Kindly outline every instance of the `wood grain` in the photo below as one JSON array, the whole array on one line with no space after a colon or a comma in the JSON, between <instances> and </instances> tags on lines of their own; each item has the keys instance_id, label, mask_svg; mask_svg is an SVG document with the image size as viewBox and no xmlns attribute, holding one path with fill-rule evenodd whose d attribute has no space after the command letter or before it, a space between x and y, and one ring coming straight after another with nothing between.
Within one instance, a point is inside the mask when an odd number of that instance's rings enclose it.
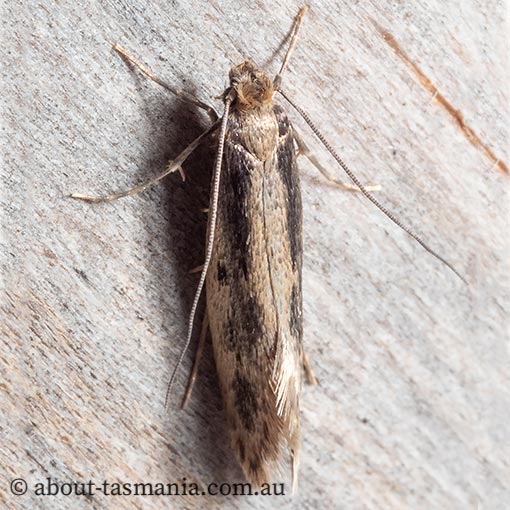
<instances>
[{"instance_id":1,"label":"wood grain","mask_svg":"<svg viewBox=\"0 0 510 510\"><path fill-rule=\"evenodd\" d=\"M282 44L300 4L296 2L124 2L12 2L3 5L1 246L0 507L11 509L235 508L456 509L502 509L510 499L508 316L509 295L508 184L509 68L504 9L499 1L311 2L294 57L284 81L286 91L308 112L359 178L383 185L377 196L467 277L467 287L389 222L363 197L331 188L306 161L301 161L305 224L304 293L305 345L320 386L304 388L302 411L303 442L299 492L296 496L262 497L36 496L33 485L43 481L176 482L219 483L243 480L229 446L210 346L206 350L188 411L178 410L193 355L190 351L179 374L169 413L162 409L166 385L185 336L187 317L198 276L187 272L201 264L213 147L204 147L185 165L186 183L176 175L143 194L110 204L83 204L64 198L70 192L101 194L125 189L154 175L209 124L205 114L182 103L129 68L110 48L116 41L141 59L152 71L174 85L191 90L221 110L217 97L226 86L229 68L248 57L275 73L282 58ZM295 114L293 121L321 161L337 177L341 173ZM14 497L8 486L14 478L27 479L29 491ZM468 139L453 110L479 142Z\"/></svg>"}]
</instances>

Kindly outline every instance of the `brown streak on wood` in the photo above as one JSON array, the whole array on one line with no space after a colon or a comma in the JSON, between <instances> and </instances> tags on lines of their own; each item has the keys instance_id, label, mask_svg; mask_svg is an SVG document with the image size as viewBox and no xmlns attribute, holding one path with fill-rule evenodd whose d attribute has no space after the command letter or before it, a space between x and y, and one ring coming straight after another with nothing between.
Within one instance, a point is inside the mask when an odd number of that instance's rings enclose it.
<instances>
[{"instance_id":1,"label":"brown streak on wood","mask_svg":"<svg viewBox=\"0 0 510 510\"><path fill-rule=\"evenodd\" d=\"M387 44L393 49L396 54L415 74L424 88L429 91L438 102L450 115L455 121L469 142L475 147L482 150L494 164L499 171L509 174L509 170L506 164L498 158L486 144L479 137L470 126L466 125L461 112L457 109L444 97L433 83L402 49L392 35L378 24L375 20L370 19Z\"/></svg>"}]
</instances>

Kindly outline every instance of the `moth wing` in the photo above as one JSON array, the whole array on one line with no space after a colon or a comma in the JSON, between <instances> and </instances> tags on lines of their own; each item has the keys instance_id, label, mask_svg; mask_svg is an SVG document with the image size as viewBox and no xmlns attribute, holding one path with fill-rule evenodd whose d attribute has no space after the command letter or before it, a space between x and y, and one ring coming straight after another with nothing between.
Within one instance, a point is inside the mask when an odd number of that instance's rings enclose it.
<instances>
[{"instance_id":1,"label":"moth wing","mask_svg":"<svg viewBox=\"0 0 510 510\"><path fill-rule=\"evenodd\" d=\"M292 130L283 110L276 106L267 124L274 123L275 144L266 161L259 160L243 143L243 120L234 114L230 119L226 139L213 255L207 278L207 306L218 375L224 401L233 447L248 479L258 485L268 481L273 470L281 467L284 449L289 447L296 472L299 447L299 402L301 387L302 345L302 308L301 285L302 249L302 207Z\"/></svg>"}]
</instances>

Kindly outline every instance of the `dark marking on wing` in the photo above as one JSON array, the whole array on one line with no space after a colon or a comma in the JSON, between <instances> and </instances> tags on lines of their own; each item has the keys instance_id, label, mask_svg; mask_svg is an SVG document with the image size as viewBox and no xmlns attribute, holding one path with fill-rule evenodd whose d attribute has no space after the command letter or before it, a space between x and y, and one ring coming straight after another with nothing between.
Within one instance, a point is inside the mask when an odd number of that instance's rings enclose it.
<instances>
[{"instance_id":1,"label":"dark marking on wing","mask_svg":"<svg viewBox=\"0 0 510 510\"><path fill-rule=\"evenodd\" d=\"M228 427L232 432L236 432L238 427L237 426L237 421L235 420L233 416L228 415L227 418Z\"/></svg>"},{"instance_id":2,"label":"dark marking on wing","mask_svg":"<svg viewBox=\"0 0 510 510\"><path fill-rule=\"evenodd\" d=\"M266 443L269 442L270 437L269 430L268 426L267 421L264 420L262 426L263 436Z\"/></svg>"},{"instance_id":3,"label":"dark marking on wing","mask_svg":"<svg viewBox=\"0 0 510 510\"><path fill-rule=\"evenodd\" d=\"M291 125L284 110L278 105L274 105L274 111L278 125L280 138L277 150L278 163L277 168L287 192L287 202L286 206L287 224L293 269L300 271L302 263L302 202L300 188L299 176L296 161L294 142Z\"/></svg>"},{"instance_id":4,"label":"dark marking on wing","mask_svg":"<svg viewBox=\"0 0 510 510\"><path fill-rule=\"evenodd\" d=\"M251 471L255 473L259 469L260 463L260 458L258 454L253 454L253 456L251 460L250 459L250 463L249 467Z\"/></svg>"},{"instance_id":5,"label":"dark marking on wing","mask_svg":"<svg viewBox=\"0 0 510 510\"><path fill-rule=\"evenodd\" d=\"M301 338L303 329L302 324L302 298L300 289L294 283L292 290L290 305L290 312L289 325L291 333L297 338Z\"/></svg>"},{"instance_id":6,"label":"dark marking on wing","mask_svg":"<svg viewBox=\"0 0 510 510\"><path fill-rule=\"evenodd\" d=\"M248 201L251 184L251 175L253 171L253 165L240 141L240 133L242 129L242 121L238 114L234 112L229 118L229 138L226 146L222 171L223 190L221 193L223 210L230 228L232 239L233 256L238 263L244 278L248 278L249 256L247 246L249 235L248 210Z\"/></svg>"},{"instance_id":7,"label":"dark marking on wing","mask_svg":"<svg viewBox=\"0 0 510 510\"><path fill-rule=\"evenodd\" d=\"M262 307L254 297L245 295L242 287L236 284L236 280L230 281L231 293L235 300L236 306L229 308L229 314L227 332L227 345L229 349L236 352L236 359L239 363L242 357L252 359L257 355L257 340L263 336L263 326Z\"/></svg>"},{"instance_id":8,"label":"dark marking on wing","mask_svg":"<svg viewBox=\"0 0 510 510\"><path fill-rule=\"evenodd\" d=\"M222 286L227 285L227 269L224 263L220 262L218 262L217 267L217 279L220 283Z\"/></svg>"},{"instance_id":9,"label":"dark marking on wing","mask_svg":"<svg viewBox=\"0 0 510 510\"><path fill-rule=\"evenodd\" d=\"M240 459L241 463L244 463L245 459L245 452L244 441L243 443L242 439L238 439L238 443L237 443L239 454Z\"/></svg>"},{"instance_id":10,"label":"dark marking on wing","mask_svg":"<svg viewBox=\"0 0 510 510\"><path fill-rule=\"evenodd\" d=\"M234 391L235 404L239 417L245 428L249 431L253 431L258 412L257 395L256 390L249 380L237 371L234 379L232 383L232 387Z\"/></svg>"},{"instance_id":11,"label":"dark marking on wing","mask_svg":"<svg viewBox=\"0 0 510 510\"><path fill-rule=\"evenodd\" d=\"M233 161L229 162L229 170L224 177L230 189L227 194L224 194L227 220L231 228L234 254L242 270L243 275L246 280L248 274L248 253L247 246L249 234L248 214L246 200L248 193L248 189L250 182L250 168L246 159L243 159L238 151L234 150L232 156Z\"/></svg>"},{"instance_id":12,"label":"dark marking on wing","mask_svg":"<svg viewBox=\"0 0 510 510\"><path fill-rule=\"evenodd\" d=\"M274 105L273 110L277 120L278 129L278 133L279 137L282 137L288 135L290 127L290 123L286 114L283 108L279 105Z\"/></svg>"},{"instance_id":13,"label":"dark marking on wing","mask_svg":"<svg viewBox=\"0 0 510 510\"><path fill-rule=\"evenodd\" d=\"M260 304L250 295L246 301L246 308L244 314L245 320L240 322L243 323L243 328L247 335L260 335L261 333L263 323L262 322L262 310Z\"/></svg>"}]
</instances>

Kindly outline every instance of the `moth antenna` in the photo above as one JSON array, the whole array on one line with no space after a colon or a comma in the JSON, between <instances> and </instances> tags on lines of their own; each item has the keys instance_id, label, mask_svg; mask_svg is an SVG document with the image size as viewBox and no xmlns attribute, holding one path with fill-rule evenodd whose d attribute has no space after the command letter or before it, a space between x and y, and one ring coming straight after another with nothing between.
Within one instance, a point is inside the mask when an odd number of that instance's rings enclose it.
<instances>
[{"instance_id":1,"label":"moth antenna","mask_svg":"<svg viewBox=\"0 0 510 510\"><path fill-rule=\"evenodd\" d=\"M233 98L232 91L224 98L224 110L221 123L217 154L215 167L213 175L212 192L210 201L208 229L205 260L202 269L199 282L194 298L189 318L187 336L185 344L181 351L167 387L165 399L165 408L167 408L169 396L178 370L182 362L191 340L195 316L201 294L204 284L209 264L211 259L215 234L215 228L217 216L217 210L222 162L225 137L230 107Z\"/></svg>"},{"instance_id":2,"label":"moth antenna","mask_svg":"<svg viewBox=\"0 0 510 510\"><path fill-rule=\"evenodd\" d=\"M278 91L303 118L307 124L344 171L366 197L392 221L409 235L423 247L429 253L445 265L460 278L463 282L467 284L465 279L447 260L433 250L414 232L410 228L406 226L390 211L385 207L367 190L356 176L339 156L304 110L291 100L287 94L279 88Z\"/></svg>"},{"instance_id":3,"label":"moth antenna","mask_svg":"<svg viewBox=\"0 0 510 510\"><path fill-rule=\"evenodd\" d=\"M273 82L275 90L276 88L277 90L282 80L282 76L285 70L288 65L289 60L292 53L296 44L298 35L302 22L304 16L308 10L308 7L304 6L299 11L295 19L294 23L293 34L283 62L280 69L278 73L275 77Z\"/></svg>"}]
</instances>

